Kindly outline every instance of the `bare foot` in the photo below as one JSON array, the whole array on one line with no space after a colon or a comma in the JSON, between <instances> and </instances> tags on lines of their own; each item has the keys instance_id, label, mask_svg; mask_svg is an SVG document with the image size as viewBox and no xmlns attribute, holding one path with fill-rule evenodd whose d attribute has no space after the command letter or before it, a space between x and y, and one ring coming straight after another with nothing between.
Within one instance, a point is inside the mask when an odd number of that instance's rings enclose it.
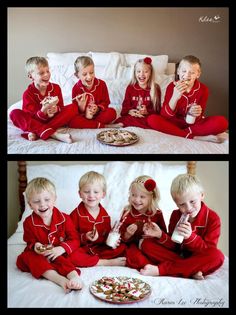
<instances>
[{"instance_id":1,"label":"bare foot","mask_svg":"<svg viewBox=\"0 0 236 315\"><path fill-rule=\"evenodd\" d=\"M197 273L193 275L193 278L197 280L204 280L204 277L202 272L200 271L197 272Z\"/></svg>"},{"instance_id":2,"label":"bare foot","mask_svg":"<svg viewBox=\"0 0 236 315\"><path fill-rule=\"evenodd\" d=\"M71 290L81 290L83 286L83 283L80 277L79 276L75 276L77 277L74 277L68 280L67 283L67 288Z\"/></svg>"},{"instance_id":3,"label":"bare foot","mask_svg":"<svg viewBox=\"0 0 236 315\"><path fill-rule=\"evenodd\" d=\"M27 140L32 141L34 141L38 139L37 135L35 133L31 132L24 132L26 133L22 133L21 136Z\"/></svg>"},{"instance_id":4,"label":"bare foot","mask_svg":"<svg viewBox=\"0 0 236 315\"><path fill-rule=\"evenodd\" d=\"M57 140L67 143L71 144L73 142L72 139L71 135L68 133L61 133L56 131L55 133L51 135L51 137Z\"/></svg>"},{"instance_id":5,"label":"bare foot","mask_svg":"<svg viewBox=\"0 0 236 315\"><path fill-rule=\"evenodd\" d=\"M105 125L105 128L120 128L124 127L123 123L115 123L117 124L113 123L115 124L109 124Z\"/></svg>"},{"instance_id":6,"label":"bare foot","mask_svg":"<svg viewBox=\"0 0 236 315\"><path fill-rule=\"evenodd\" d=\"M126 257L116 257L118 258L110 259L100 259L97 264L97 265L104 266L125 266L126 264Z\"/></svg>"},{"instance_id":7,"label":"bare foot","mask_svg":"<svg viewBox=\"0 0 236 315\"><path fill-rule=\"evenodd\" d=\"M28 139L29 141L33 141L37 140L37 135L35 133L29 132L28 135Z\"/></svg>"},{"instance_id":8,"label":"bare foot","mask_svg":"<svg viewBox=\"0 0 236 315\"><path fill-rule=\"evenodd\" d=\"M142 275L149 276L159 276L159 271L158 266L150 265L152 264L149 264L145 265L143 269L140 270L140 272Z\"/></svg>"},{"instance_id":9,"label":"bare foot","mask_svg":"<svg viewBox=\"0 0 236 315\"><path fill-rule=\"evenodd\" d=\"M228 140L229 136L228 137L228 133L224 132L216 135L200 136L195 136L194 138L195 140L206 141L217 143L223 143L223 142Z\"/></svg>"}]
</instances>

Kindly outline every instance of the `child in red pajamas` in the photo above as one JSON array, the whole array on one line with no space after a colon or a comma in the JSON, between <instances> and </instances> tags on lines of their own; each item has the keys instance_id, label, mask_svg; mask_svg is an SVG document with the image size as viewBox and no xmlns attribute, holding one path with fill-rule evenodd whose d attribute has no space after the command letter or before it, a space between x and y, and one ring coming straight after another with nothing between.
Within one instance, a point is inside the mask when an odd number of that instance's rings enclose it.
<instances>
[{"instance_id":1,"label":"child in red pajamas","mask_svg":"<svg viewBox=\"0 0 236 315\"><path fill-rule=\"evenodd\" d=\"M111 230L111 219L107 212L100 203L101 199L105 197L106 191L106 184L104 176L96 172L91 171L82 176L79 182L79 194L82 200L82 202L71 212L70 216L80 236L81 245L85 252L89 254L91 258L90 261L90 266L99 265L115 265L124 266L126 260L124 256L126 244L120 244L120 240L117 241L115 250L105 244L108 235Z\"/></svg>"},{"instance_id":2,"label":"child in red pajamas","mask_svg":"<svg viewBox=\"0 0 236 315\"><path fill-rule=\"evenodd\" d=\"M82 282L80 276L80 271L71 261L70 257L71 253L76 251L79 246L79 241L77 233L74 227L73 223L68 215L59 211L55 206L56 195L55 186L50 181L45 178L34 178L28 185L26 189L26 198L33 212L31 215L26 218L23 224L24 228L24 240L27 244L25 250L18 256L16 264L19 269L24 272L30 272L36 279L43 277L57 284L63 288L66 293L72 290L78 290L82 288ZM47 245L51 245L50 250L42 247Z\"/></svg>"},{"instance_id":3,"label":"child in red pajamas","mask_svg":"<svg viewBox=\"0 0 236 315\"><path fill-rule=\"evenodd\" d=\"M224 254L217 248L217 244L220 234L220 217L203 203L204 194L202 185L197 177L189 174L181 174L174 179L171 186L171 194L173 199L178 207L178 209L174 210L170 218L169 229L168 234L159 232L159 228L153 225L151 230L148 226L145 231L145 235L153 238L144 239L141 245L141 249L153 263L145 266L140 272L142 275L161 276L170 276L192 278L201 280L207 275L218 269L224 263ZM178 226L178 231L184 238L182 245L171 241L171 236L180 217L183 213L188 214L188 219ZM160 236L163 241L160 247Z\"/></svg>"},{"instance_id":4,"label":"child in red pajamas","mask_svg":"<svg viewBox=\"0 0 236 315\"><path fill-rule=\"evenodd\" d=\"M114 127L121 127L134 126L147 129L150 129L150 127L147 123L147 118L150 114L154 114L160 112L161 98L161 91L159 85L155 81L155 76L151 58L147 57L143 59L139 59L135 64L134 68L133 77L131 81L126 90L125 96L124 100L122 104L121 116L115 122Z\"/></svg>"},{"instance_id":5,"label":"child in red pajamas","mask_svg":"<svg viewBox=\"0 0 236 315\"><path fill-rule=\"evenodd\" d=\"M150 115L148 118L148 125L155 130L173 135L192 139L216 142L222 142L228 139L228 134L225 132L228 127L228 120L223 116L214 116L204 117L205 110L209 92L207 86L206 86L198 80L201 74L201 64L199 59L190 55L184 57L180 62L177 72L179 79L177 82L171 82L167 88L163 104L161 110L161 115ZM185 118L190 117L192 122Z\"/></svg>"},{"instance_id":6,"label":"child in red pajamas","mask_svg":"<svg viewBox=\"0 0 236 315\"><path fill-rule=\"evenodd\" d=\"M73 103L78 107L79 111L78 115L71 120L69 124L70 128L104 128L108 124L115 120L116 116L116 111L112 108L108 108L110 100L106 84L103 80L95 78L94 65L93 61L90 57L82 56L77 58L74 64L76 77L80 80L75 84L72 90L72 99Z\"/></svg>"},{"instance_id":7,"label":"child in red pajamas","mask_svg":"<svg viewBox=\"0 0 236 315\"><path fill-rule=\"evenodd\" d=\"M72 139L70 134L59 129L68 123L78 112L77 106L71 105L64 106L61 89L59 85L50 82L50 72L48 62L44 57L30 57L26 63L26 69L29 77L32 81L23 95L23 102L22 109L15 109L10 112L10 117L14 125L25 132L21 135L25 138L32 141L38 138L45 140L50 137L63 142L71 143Z\"/></svg>"},{"instance_id":8,"label":"child in red pajamas","mask_svg":"<svg viewBox=\"0 0 236 315\"><path fill-rule=\"evenodd\" d=\"M154 222L161 232L163 230L166 234L166 227L162 212L158 208L157 204L160 198L160 194L155 181L151 177L143 175L135 179L131 184L129 190L129 205L124 210L121 220L121 225L120 229L122 241L126 243L127 247L126 252L127 262L127 266L138 269L142 268L151 261L141 251L139 248L139 243L143 238L146 227L153 224ZM164 239L160 238L159 242L162 243Z\"/></svg>"}]
</instances>

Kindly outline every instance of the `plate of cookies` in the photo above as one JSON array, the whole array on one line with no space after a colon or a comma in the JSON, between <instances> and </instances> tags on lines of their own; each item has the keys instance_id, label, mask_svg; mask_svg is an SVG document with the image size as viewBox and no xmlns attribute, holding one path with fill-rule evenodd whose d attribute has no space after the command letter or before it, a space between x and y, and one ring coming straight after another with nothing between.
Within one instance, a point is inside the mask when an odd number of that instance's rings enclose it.
<instances>
[{"instance_id":1,"label":"plate of cookies","mask_svg":"<svg viewBox=\"0 0 236 315\"><path fill-rule=\"evenodd\" d=\"M97 140L104 144L115 146L125 146L130 145L136 143L139 139L139 137L134 133L126 130L110 129L111 130L107 130L100 132L97 136Z\"/></svg>"},{"instance_id":2,"label":"plate of cookies","mask_svg":"<svg viewBox=\"0 0 236 315\"><path fill-rule=\"evenodd\" d=\"M90 286L90 292L97 298L104 301L109 303L122 304L126 304L138 302L143 300L150 296L151 292L151 288L149 284L140 279L122 276L115 277L103 277L93 282Z\"/></svg>"}]
</instances>

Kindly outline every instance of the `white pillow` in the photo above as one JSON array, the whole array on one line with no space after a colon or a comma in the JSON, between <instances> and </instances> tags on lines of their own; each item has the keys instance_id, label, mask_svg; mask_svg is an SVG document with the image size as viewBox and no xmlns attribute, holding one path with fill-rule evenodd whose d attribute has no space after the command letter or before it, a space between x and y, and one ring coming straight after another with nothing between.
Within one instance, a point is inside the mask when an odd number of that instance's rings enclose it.
<instances>
[{"instance_id":1,"label":"white pillow","mask_svg":"<svg viewBox=\"0 0 236 315\"><path fill-rule=\"evenodd\" d=\"M138 59L143 59L146 57L150 57L152 60L152 64L156 75L161 74L165 74L167 69L168 61L168 55L150 55L132 54L125 54L127 65L130 66L134 65Z\"/></svg>"},{"instance_id":2,"label":"white pillow","mask_svg":"<svg viewBox=\"0 0 236 315\"><path fill-rule=\"evenodd\" d=\"M159 85L161 89L161 105L162 105L164 100L166 89L169 84L174 81L175 78L175 74L165 75L167 74L163 74L159 75L159 73L156 77L156 81Z\"/></svg>"}]
</instances>

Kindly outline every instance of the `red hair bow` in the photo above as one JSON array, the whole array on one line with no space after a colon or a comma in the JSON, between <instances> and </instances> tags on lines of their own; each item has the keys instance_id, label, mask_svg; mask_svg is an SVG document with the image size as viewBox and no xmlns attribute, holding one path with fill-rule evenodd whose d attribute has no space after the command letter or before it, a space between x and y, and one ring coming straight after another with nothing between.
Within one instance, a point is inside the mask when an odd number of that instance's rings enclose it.
<instances>
[{"instance_id":1,"label":"red hair bow","mask_svg":"<svg viewBox=\"0 0 236 315\"><path fill-rule=\"evenodd\" d=\"M152 179L148 179L144 182L144 186L148 191L152 191L154 190L156 186L156 182Z\"/></svg>"},{"instance_id":2,"label":"red hair bow","mask_svg":"<svg viewBox=\"0 0 236 315\"><path fill-rule=\"evenodd\" d=\"M146 57L145 56L144 61L146 64L151 64L152 63L152 59L150 57Z\"/></svg>"}]
</instances>

